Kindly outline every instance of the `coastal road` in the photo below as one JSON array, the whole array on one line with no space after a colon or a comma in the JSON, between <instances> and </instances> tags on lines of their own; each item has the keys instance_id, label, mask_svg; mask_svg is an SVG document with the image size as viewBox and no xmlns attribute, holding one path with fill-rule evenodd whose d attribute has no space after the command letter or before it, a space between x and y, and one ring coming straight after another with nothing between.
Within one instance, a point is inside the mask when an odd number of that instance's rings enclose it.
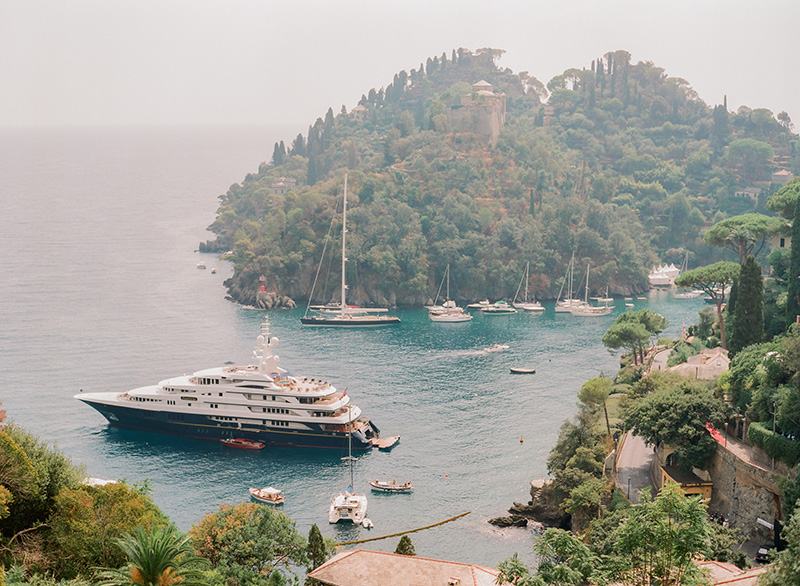
<instances>
[{"instance_id":1,"label":"coastal road","mask_svg":"<svg viewBox=\"0 0 800 586\"><path fill-rule=\"evenodd\" d=\"M620 489L629 499L633 503L639 503L639 491L650 488L651 494L654 494L650 472L651 462L655 456L652 448L645 445L644 440L628 431L617 462L617 485Z\"/></svg>"}]
</instances>

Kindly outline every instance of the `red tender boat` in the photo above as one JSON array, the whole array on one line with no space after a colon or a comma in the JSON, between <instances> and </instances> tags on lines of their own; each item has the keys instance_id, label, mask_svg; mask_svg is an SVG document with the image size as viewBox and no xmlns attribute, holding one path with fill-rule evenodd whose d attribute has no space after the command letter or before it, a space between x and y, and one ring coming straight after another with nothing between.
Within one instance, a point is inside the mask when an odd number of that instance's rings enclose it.
<instances>
[{"instance_id":1,"label":"red tender boat","mask_svg":"<svg viewBox=\"0 0 800 586\"><path fill-rule=\"evenodd\" d=\"M259 441L240 438L226 438L219 441L224 445L236 448L254 450L259 450L264 448L265 444Z\"/></svg>"}]
</instances>

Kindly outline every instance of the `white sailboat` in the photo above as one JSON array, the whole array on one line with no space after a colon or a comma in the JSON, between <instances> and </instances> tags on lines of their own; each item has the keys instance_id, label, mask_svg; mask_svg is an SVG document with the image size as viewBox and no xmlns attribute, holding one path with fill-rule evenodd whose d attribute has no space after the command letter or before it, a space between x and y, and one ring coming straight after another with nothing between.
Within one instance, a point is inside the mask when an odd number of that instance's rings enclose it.
<instances>
[{"instance_id":1,"label":"white sailboat","mask_svg":"<svg viewBox=\"0 0 800 586\"><path fill-rule=\"evenodd\" d=\"M512 305L516 308L522 309L526 311L537 312L544 311L544 307L537 301L529 301L528 293L529 279L529 260L526 264L525 272L516 291ZM517 299L521 288L524 281L524 295L523 300L518 302Z\"/></svg>"},{"instance_id":2,"label":"white sailboat","mask_svg":"<svg viewBox=\"0 0 800 586\"><path fill-rule=\"evenodd\" d=\"M366 495L361 495L353 494L353 462L355 459L352 455L351 440L352 442L352 419L348 426L348 456L342 459L348 461L350 481L348 488L345 492L340 493L331 500L329 511L329 523L333 524L344 521L360 524L365 522L368 503Z\"/></svg>"},{"instance_id":3,"label":"white sailboat","mask_svg":"<svg viewBox=\"0 0 800 586\"><path fill-rule=\"evenodd\" d=\"M378 309L356 308L348 307L346 303L346 292L347 288L345 275L347 258L345 254L346 246L347 186L347 173L344 178L342 235L341 274L341 304L320 309L316 307L317 315L309 315L309 311L316 308L309 303L313 297L313 286L306 312L301 319L302 325L341 327L339 326L354 327L377 326L400 324L400 317L385 315L376 315L388 311L383 308Z\"/></svg>"},{"instance_id":4,"label":"white sailboat","mask_svg":"<svg viewBox=\"0 0 800 586\"><path fill-rule=\"evenodd\" d=\"M571 313L572 308L576 308L584 304L581 300L573 298L574 257L574 251L573 253L570 262L559 292L555 308L555 312L560 313ZM567 287L567 291L563 299L561 297L565 284Z\"/></svg>"},{"instance_id":5,"label":"white sailboat","mask_svg":"<svg viewBox=\"0 0 800 586\"><path fill-rule=\"evenodd\" d=\"M441 284L433 307L429 308L429 316L431 321L439 323L460 323L469 321L473 319L472 315L463 311L449 296L449 278L450 266L448 262L442 281L446 281L446 295L444 305L438 306L437 304L443 283Z\"/></svg>"},{"instance_id":6,"label":"white sailboat","mask_svg":"<svg viewBox=\"0 0 800 586\"><path fill-rule=\"evenodd\" d=\"M578 306L574 306L570 308L570 313L577 316L588 317L603 316L611 313L611 309L607 303L603 306L594 306L589 303L589 271L590 267L587 263L586 283L585 288L585 295L583 303Z\"/></svg>"}]
</instances>

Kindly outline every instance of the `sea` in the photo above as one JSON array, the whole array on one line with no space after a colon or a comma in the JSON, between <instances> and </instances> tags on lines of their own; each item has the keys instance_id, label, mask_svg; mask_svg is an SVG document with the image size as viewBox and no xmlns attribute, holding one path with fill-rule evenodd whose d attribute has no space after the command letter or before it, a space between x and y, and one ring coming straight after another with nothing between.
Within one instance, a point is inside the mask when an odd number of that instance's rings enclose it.
<instances>
[{"instance_id":1,"label":"sea","mask_svg":"<svg viewBox=\"0 0 800 586\"><path fill-rule=\"evenodd\" d=\"M402 324L390 328L346 330L300 326L303 310L257 311L228 301L223 283L233 268L213 254L198 253L198 243L214 237L206 228L214 221L220 195L271 157L273 143L293 137L297 129L274 127L122 128L0 128L0 330L0 399L9 419L56 447L92 477L150 483L153 501L184 531L220 506L249 500L248 487L276 486L286 492L284 511L304 535L315 522L326 536L345 544L430 526L469 511L469 515L410 535L418 555L495 567L515 553L532 564L536 528L496 528L486 520L504 515L513 502L528 502L531 479L546 477L546 458L563 422L576 415L576 392L588 378L616 373L619 357L602 346L601 336L621 311L647 307L664 315L671 322L665 334L676 337L683 327L696 322L702 300L676 300L667 292L650 292L645 299L617 300L611 317L582 317L554 313L551 301L543 314L477 315L471 323L431 324L424 309L397 309ZM345 390L385 434L402 436L394 450L359 454L353 465L354 491L368 494L373 529L327 523L329 500L349 485L348 465L343 451L268 447L258 452L232 450L217 443L113 428L96 412L73 397L81 392L122 391L232 361L243 364L250 360L261 320L268 318L282 366L298 375L324 379ZM370 494L367 481L373 478L413 482L412 494ZM393 552L400 537L343 545ZM510 346L505 352L487 353L483 349L498 342ZM532 375L511 375L514 366L537 369Z\"/></svg>"}]
</instances>

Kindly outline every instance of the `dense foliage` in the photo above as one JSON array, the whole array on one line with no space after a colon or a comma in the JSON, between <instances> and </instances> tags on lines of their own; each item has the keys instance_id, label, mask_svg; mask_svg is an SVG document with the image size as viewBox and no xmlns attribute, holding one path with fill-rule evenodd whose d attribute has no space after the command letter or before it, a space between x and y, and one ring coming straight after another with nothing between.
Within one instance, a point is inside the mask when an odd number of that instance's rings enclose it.
<instances>
[{"instance_id":1,"label":"dense foliage","mask_svg":"<svg viewBox=\"0 0 800 586\"><path fill-rule=\"evenodd\" d=\"M531 586L560 585L583 586L590 584L610 583L634 586L652 586L658 584L697 584L701 578L700 570L691 562L700 555L711 555L712 528L706 517L706 507L696 498L686 498L676 484L668 483L654 499L643 492L639 506L626 508L625 515L611 516L606 539L608 551L598 552L574 535L557 529L548 529L534 547L539 555L539 565L534 575L514 557L500 564L501 577L515 586Z\"/></svg>"},{"instance_id":2,"label":"dense foliage","mask_svg":"<svg viewBox=\"0 0 800 586\"><path fill-rule=\"evenodd\" d=\"M288 573L291 565L302 566L307 564L306 541L296 530L294 522L284 514L271 508L253 503L243 503L235 506L223 505L214 513L209 514L190 530L190 534L197 554L209 560L212 567L218 571L226 583L233 586L256 586L267 581L273 573L280 573L282 569Z\"/></svg>"},{"instance_id":3,"label":"dense foliage","mask_svg":"<svg viewBox=\"0 0 800 586\"><path fill-rule=\"evenodd\" d=\"M517 74L496 65L503 51L484 49L432 58L409 73L401 70L387 87L365 93L354 111L328 112L289 144L276 144L271 161L223 194L212 229L217 238L203 247L222 252L236 264L233 278L227 283L233 299L253 304L262 273L272 289L302 300L308 297L341 189L343 172L349 172L349 281L352 302L415 304L427 300L449 262L454 299L498 298L512 295L526 262L531 261L530 289L539 297L555 298L573 250L579 267L591 263L594 289L622 293L645 289L648 269L659 260L680 263L686 249L693 251L693 262L719 260L700 235L703 229L729 216L764 208L764 197L754 203L734 193L757 180L767 196L779 187L768 182L775 156L796 169L800 161L793 159L791 122L783 112L775 119L767 109L728 111L724 106L708 107L684 79L670 77L652 62L631 63L629 53L618 50L592 62L590 69L569 69L545 85L525 72ZM462 128L455 121L469 102L483 104L487 99L471 86L484 79L505 96L506 117L496 141ZM318 287L317 300L330 301L334 285ZM337 248L335 235L327 248Z\"/></svg>"}]
</instances>

